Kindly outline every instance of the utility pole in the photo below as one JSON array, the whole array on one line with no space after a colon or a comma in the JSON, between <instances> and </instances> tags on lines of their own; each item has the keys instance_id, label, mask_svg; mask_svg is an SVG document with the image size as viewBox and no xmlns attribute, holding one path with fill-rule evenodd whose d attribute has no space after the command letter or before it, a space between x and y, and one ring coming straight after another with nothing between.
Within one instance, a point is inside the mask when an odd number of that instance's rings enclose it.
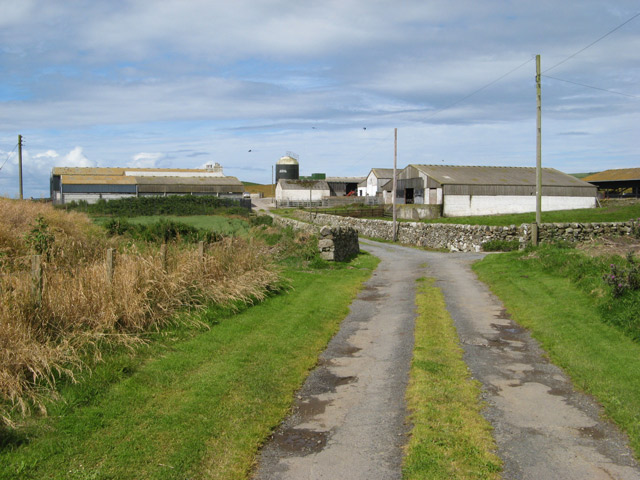
<instances>
[{"instance_id":1,"label":"utility pole","mask_svg":"<svg viewBox=\"0 0 640 480\"><path fill-rule=\"evenodd\" d=\"M542 181L541 158L541 78L540 55L536 55L536 79L537 101L537 123L536 158L536 223L539 229L541 222ZM537 245L537 237L535 242Z\"/></svg>"},{"instance_id":2,"label":"utility pole","mask_svg":"<svg viewBox=\"0 0 640 480\"><path fill-rule=\"evenodd\" d=\"M394 130L394 159L393 176L392 199L392 214L393 220L392 224L393 232L393 242L397 241L396 210L396 197L397 181L396 177L397 163L397 127Z\"/></svg>"},{"instance_id":3,"label":"utility pole","mask_svg":"<svg viewBox=\"0 0 640 480\"><path fill-rule=\"evenodd\" d=\"M18 148L19 170L19 197L22 201L23 197L23 189L22 166L22 135L18 135Z\"/></svg>"}]
</instances>

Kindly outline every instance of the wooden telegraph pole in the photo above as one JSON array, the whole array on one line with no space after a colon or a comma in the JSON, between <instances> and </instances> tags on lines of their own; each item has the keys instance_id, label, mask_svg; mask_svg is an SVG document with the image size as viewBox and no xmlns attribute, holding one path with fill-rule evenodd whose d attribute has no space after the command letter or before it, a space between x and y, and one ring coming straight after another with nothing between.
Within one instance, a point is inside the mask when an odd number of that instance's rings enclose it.
<instances>
[{"instance_id":1,"label":"wooden telegraph pole","mask_svg":"<svg viewBox=\"0 0 640 480\"><path fill-rule=\"evenodd\" d=\"M393 242L397 241L396 210L396 197L397 181L396 177L397 163L397 127L394 130L394 159L393 176L392 199L392 212L393 220L392 224L393 232Z\"/></svg>"},{"instance_id":2,"label":"wooden telegraph pole","mask_svg":"<svg viewBox=\"0 0 640 480\"><path fill-rule=\"evenodd\" d=\"M23 188L22 165L22 135L18 135L18 148L19 170L19 197L22 201L23 197Z\"/></svg>"},{"instance_id":3,"label":"wooden telegraph pole","mask_svg":"<svg viewBox=\"0 0 640 480\"><path fill-rule=\"evenodd\" d=\"M537 101L537 129L536 152L536 227L536 235L533 243L537 246L538 236L538 232L541 221L542 186L541 155L541 78L540 55L536 55L536 79Z\"/></svg>"}]
</instances>

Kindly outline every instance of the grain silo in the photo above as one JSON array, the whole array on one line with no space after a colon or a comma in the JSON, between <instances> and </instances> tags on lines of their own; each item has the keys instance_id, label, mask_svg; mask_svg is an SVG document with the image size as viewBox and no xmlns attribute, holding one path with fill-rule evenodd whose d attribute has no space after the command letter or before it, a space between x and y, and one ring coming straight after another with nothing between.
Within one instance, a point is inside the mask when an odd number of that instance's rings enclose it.
<instances>
[{"instance_id":1,"label":"grain silo","mask_svg":"<svg viewBox=\"0 0 640 480\"><path fill-rule=\"evenodd\" d=\"M299 169L298 156L292 152L287 152L287 154L279 159L276 164L276 175L275 179L277 184L279 179L294 180L299 180Z\"/></svg>"}]
</instances>

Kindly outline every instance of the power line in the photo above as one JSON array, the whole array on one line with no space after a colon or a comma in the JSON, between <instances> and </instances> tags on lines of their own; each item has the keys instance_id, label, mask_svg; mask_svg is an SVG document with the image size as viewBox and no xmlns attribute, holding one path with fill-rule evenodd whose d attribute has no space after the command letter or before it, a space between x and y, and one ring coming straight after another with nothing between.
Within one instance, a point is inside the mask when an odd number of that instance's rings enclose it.
<instances>
[{"instance_id":1,"label":"power line","mask_svg":"<svg viewBox=\"0 0 640 480\"><path fill-rule=\"evenodd\" d=\"M591 47L605 38L636 18L636 17L640 16L640 11L624 22L608 32L599 38L583 48L556 64L542 72L543 74L552 70L576 56Z\"/></svg>"},{"instance_id":2,"label":"power line","mask_svg":"<svg viewBox=\"0 0 640 480\"><path fill-rule=\"evenodd\" d=\"M449 109L468 99L473 96L491 86L528 64L529 62L533 61L534 56L523 63L489 83L471 93L447 106L440 109L434 112L430 115L425 118L425 120L429 119L444 111Z\"/></svg>"},{"instance_id":3,"label":"power line","mask_svg":"<svg viewBox=\"0 0 640 480\"><path fill-rule=\"evenodd\" d=\"M10 157L15 151L18 146L18 144L16 144L11 152L8 153L6 158L3 163L1 167L0 165L0 172Z\"/></svg>"},{"instance_id":4,"label":"power line","mask_svg":"<svg viewBox=\"0 0 640 480\"><path fill-rule=\"evenodd\" d=\"M550 76L542 74L543 77L580 86L588 88L602 91L627 97L634 98L640 98L640 96L624 93L593 86L581 83Z\"/></svg>"}]
</instances>

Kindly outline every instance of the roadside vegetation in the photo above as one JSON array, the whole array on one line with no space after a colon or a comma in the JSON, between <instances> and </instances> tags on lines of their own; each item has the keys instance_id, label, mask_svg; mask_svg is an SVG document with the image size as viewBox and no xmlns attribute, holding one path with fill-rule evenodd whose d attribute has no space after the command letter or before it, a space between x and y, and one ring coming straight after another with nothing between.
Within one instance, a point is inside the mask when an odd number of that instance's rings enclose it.
<instances>
[{"instance_id":1,"label":"roadside vegetation","mask_svg":"<svg viewBox=\"0 0 640 480\"><path fill-rule=\"evenodd\" d=\"M549 354L553 362L560 366L570 375L576 387L596 397L604 407L606 414L627 433L636 456L640 458L640 275L639 259L632 255L622 256L603 255L591 256L565 243L486 257L474 267L481 280L489 284L494 293L501 298L513 319L530 330Z\"/></svg>"},{"instance_id":2,"label":"roadside vegetation","mask_svg":"<svg viewBox=\"0 0 640 480\"><path fill-rule=\"evenodd\" d=\"M203 258L199 257L196 247L182 242L168 244L167 261L163 264L158 243L139 243L124 241L119 237L108 237L84 215L53 209L50 205L0 199L3 214L0 220L0 326L0 420L9 425L14 423L16 414L25 415L33 409L44 410L47 400L57 395L55 384L59 378L75 379L76 373L101 356L104 349L116 345L134 346L142 341L142 333L160 329L176 320L176 313L188 309L202 309L211 304L224 305L234 302L250 303L264 299L269 293L282 287L278 272L269 255L270 249L264 242L238 238L217 238L208 248ZM35 286L31 268L32 253L40 255L42 262L42 288ZM110 277L105 260L107 247L117 251L115 267Z\"/></svg>"},{"instance_id":3,"label":"roadside vegetation","mask_svg":"<svg viewBox=\"0 0 640 480\"><path fill-rule=\"evenodd\" d=\"M250 217L246 237L221 236L208 245L203 259L185 237L142 239L107 231L93 223L86 215L52 208L46 205L0 199L4 214L0 228L1 291L0 327L0 478L243 478L249 475L257 450L289 410L294 394L337 329L360 285L371 273L378 261L364 253L345 265L319 259L316 237L273 226L271 216ZM44 257L44 286L41 300L34 299L28 262L34 252ZM106 248L117 249L116 266L111 282L107 277L104 256ZM168 252L166 267L158 250L165 240Z\"/></svg>"},{"instance_id":4,"label":"roadside vegetation","mask_svg":"<svg viewBox=\"0 0 640 480\"><path fill-rule=\"evenodd\" d=\"M462 358L463 354L453 322L447 310L442 293L434 284L433 279L421 279L417 298L418 316L416 320L414 356L412 361L407 398L412 430L403 465L403 479L498 479L502 461L495 455L496 446L491 434L491 427L481 414L480 389L479 382L472 380L467 367Z\"/></svg>"}]
</instances>

